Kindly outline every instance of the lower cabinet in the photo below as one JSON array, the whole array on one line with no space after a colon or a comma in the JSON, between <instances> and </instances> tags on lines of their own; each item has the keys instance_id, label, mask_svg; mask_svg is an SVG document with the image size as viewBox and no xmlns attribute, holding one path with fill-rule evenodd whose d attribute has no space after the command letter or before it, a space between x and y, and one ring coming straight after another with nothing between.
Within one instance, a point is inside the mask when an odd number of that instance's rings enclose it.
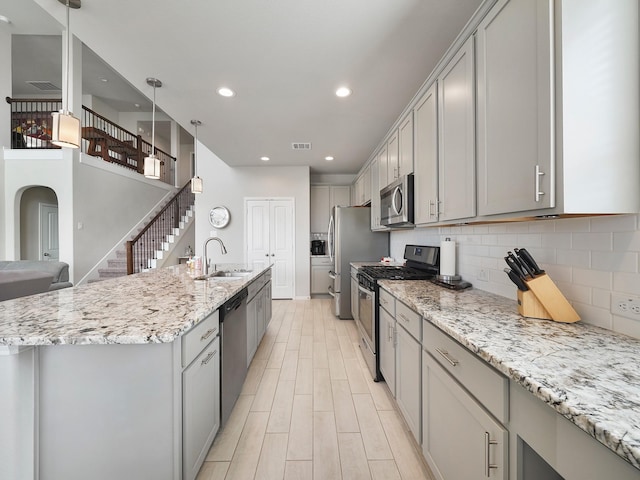
<instances>
[{"instance_id":1,"label":"lower cabinet","mask_svg":"<svg viewBox=\"0 0 640 480\"><path fill-rule=\"evenodd\" d=\"M353 318L357 324L359 317L359 311L358 294L359 292L358 287L357 270L355 267L351 267L351 278L350 283L351 287L350 291L351 303L351 313Z\"/></svg>"},{"instance_id":2,"label":"lower cabinet","mask_svg":"<svg viewBox=\"0 0 640 480\"><path fill-rule=\"evenodd\" d=\"M396 370L395 379L395 390L396 402L416 440L419 444L421 440L421 367L421 344L404 328L397 309L396 314L396 326L395 365ZM419 316L416 321L420 322Z\"/></svg>"},{"instance_id":3,"label":"lower cabinet","mask_svg":"<svg viewBox=\"0 0 640 480\"><path fill-rule=\"evenodd\" d=\"M247 317L247 367L249 366L257 350L257 348L265 332L272 315L272 310L271 306L272 298L272 286L270 270L263 275L252 282L248 288Z\"/></svg>"},{"instance_id":4,"label":"lower cabinet","mask_svg":"<svg viewBox=\"0 0 640 480\"><path fill-rule=\"evenodd\" d=\"M489 415L466 390L462 388L430 354L423 350L422 356L423 424L423 451L429 465L438 480L473 479L494 478L508 480L508 431Z\"/></svg>"},{"instance_id":5,"label":"lower cabinet","mask_svg":"<svg viewBox=\"0 0 640 480\"><path fill-rule=\"evenodd\" d=\"M327 257L311 257L311 294L328 294L329 290L329 286L333 284L329 274L333 267L333 262Z\"/></svg>"},{"instance_id":6,"label":"lower cabinet","mask_svg":"<svg viewBox=\"0 0 640 480\"><path fill-rule=\"evenodd\" d=\"M380 370L391 393L395 398L396 394L396 337L396 320L388 311L381 307L379 309L379 346L378 355L380 366Z\"/></svg>"},{"instance_id":7,"label":"lower cabinet","mask_svg":"<svg viewBox=\"0 0 640 480\"><path fill-rule=\"evenodd\" d=\"M195 478L207 454L220 425L220 344L219 337L216 337L182 373L183 387L183 480L190 480Z\"/></svg>"}]
</instances>

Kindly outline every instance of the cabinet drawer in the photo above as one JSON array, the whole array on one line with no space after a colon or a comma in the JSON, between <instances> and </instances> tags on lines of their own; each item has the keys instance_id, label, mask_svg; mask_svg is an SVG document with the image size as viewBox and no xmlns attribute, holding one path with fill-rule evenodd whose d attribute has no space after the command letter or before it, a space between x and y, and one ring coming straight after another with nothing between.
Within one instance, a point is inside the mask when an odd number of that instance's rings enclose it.
<instances>
[{"instance_id":1,"label":"cabinet drawer","mask_svg":"<svg viewBox=\"0 0 640 480\"><path fill-rule=\"evenodd\" d=\"M391 314L392 317L395 317L396 306L395 298L388 292L380 287L379 292L379 305L387 310L387 312Z\"/></svg>"},{"instance_id":2,"label":"cabinet drawer","mask_svg":"<svg viewBox=\"0 0 640 480\"><path fill-rule=\"evenodd\" d=\"M400 325L419 342L421 341L421 319L420 315L398 300L395 307L396 314L394 315L399 326Z\"/></svg>"},{"instance_id":3,"label":"cabinet drawer","mask_svg":"<svg viewBox=\"0 0 640 480\"><path fill-rule=\"evenodd\" d=\"M500 421L505 424L508 420L508 379L429 322L423 319L423 347L489 411Z\"/></svg>"},{"instance_id":4,"label":"cabinet drawer","mask_svg":"<svg viewBox=\"0 0 640 480\"><path fill-rule=\"evenodd\" d=\"M316 257L312 256L311 259L311 265L332 265L333 261L327 256L328 257Z\"/></svg>"},{"instance_id":5,"label":"cabinet drawer","mask_svg":"<svg viewBox=\"0 0 640 480\"><path fill-rule=\"evenodd\" d=\"M265 283L266 274L264 274L252 281L247 287L247 293L248 291L247 301L249 301L261 290ZM269 272L270 275L270 269Z\"/></svg>"},{"instance_id":6,"label":"cabinet drawer","mask_svg":"<svg viewBox=\"0 0 640 480\"><path fill-rule=\"evenodd\" d=\"M182 338L182 367L189 365L198 355L219 333L219 312L216 311L191 329Z\"/></svg>"}]
</instances>

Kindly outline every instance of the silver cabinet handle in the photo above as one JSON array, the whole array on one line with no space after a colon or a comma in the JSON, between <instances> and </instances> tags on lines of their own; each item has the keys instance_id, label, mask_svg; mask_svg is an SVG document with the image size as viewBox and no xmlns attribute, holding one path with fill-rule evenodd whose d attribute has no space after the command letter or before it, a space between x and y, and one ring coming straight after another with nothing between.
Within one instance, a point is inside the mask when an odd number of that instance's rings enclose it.
<instances>
[{"instance_id":1,"label":"silver cabinet handle","mask_svg":"<svg viewBox=\"0 0 640 480\"><path fill-rule=\"evenodd\" d=\"M405 316L403 315L405 314L399 313L398 316L404 320L404 321L408 323L409 322L411 321Z\"/></svg>"},{"instance_id":2,"label":"silver cabinet handle","mask_svg":"<svg viewBox=\"0 0 640 480\"><path fill-rule=\"evenodd\" d=\"M203 366L209 363L210 360L217 354L217 350L213 350L215 351L209 353L206 358L202 360L201 365L202 366Z\"/></svg>"},{"instance_id":3,"label":"silver cabinet handle","mask_svg":"<svg viewBox=\"0 0 640 480\"><path fill-rule=\"evenodd\" d=\"M445 350L438 348L434 349L443 357L453 366L457 366L459 362L456 360L449 357L449 353Z\"/></svg>"},{"instance_id":4,"label":"silver cabinet handle","mask_svg":"<svg viewBox=\"0 0 640 480\"><path fill-rule=\"evenodd\" d=\"M200 340L203 341L205 340L213 334L216 330L215 328L209 330L202 335Z\"/></svg>"},{"instance_id":5,"label":"silver cabinet handle","mask_svg":"<svg viewBox=\"0 0 640 480\"><path fill-rule=\"evenodd\" d=\"M485 475L487 478L490 477L491 469L498 469L498 465L492 464L490 462L490 446L499 444L496 440L491 440L489 432L485 432Z\"/></svg>"},{"instance_id":6,"label":"silver cabinet handle","mask_svg":"<svg viewBox=\"0 0 640 480\"><path fill-rule=\"evenodd\" d=\"M541 196L545 195L545 193L541 191L540 190L540 186L541 176L545 175L545 173L541 171L540 166L536 164L535 171L535 201L538 202L541 200Z\"/></svg>"}]
</instances>

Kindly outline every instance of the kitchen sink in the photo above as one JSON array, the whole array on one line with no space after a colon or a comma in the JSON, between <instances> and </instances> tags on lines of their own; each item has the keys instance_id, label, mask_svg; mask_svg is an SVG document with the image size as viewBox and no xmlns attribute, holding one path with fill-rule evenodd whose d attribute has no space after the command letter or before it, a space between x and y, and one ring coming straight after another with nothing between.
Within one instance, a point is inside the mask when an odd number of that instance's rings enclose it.
<instances>
[{"instance_id":1,"label":"kitchen sink","mask_svg":"<svg viewBox=\"0 0 640 480\"><path fill-rule=\"evenodd\" d=\"M244 270L234 270L230 271L215 271L208 274L205 274L194 277L194 280L205 280L209 278L214 278L222 280L236 280L241 278L245 278L253 273L252 271Z\"/></svg>"}]
</instances>

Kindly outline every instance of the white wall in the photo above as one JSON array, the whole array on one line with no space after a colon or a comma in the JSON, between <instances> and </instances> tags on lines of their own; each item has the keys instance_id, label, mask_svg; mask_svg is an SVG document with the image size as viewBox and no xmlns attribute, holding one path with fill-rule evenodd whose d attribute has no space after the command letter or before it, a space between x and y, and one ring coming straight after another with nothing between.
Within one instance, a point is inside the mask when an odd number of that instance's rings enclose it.
<instances>
[{"instance_id":1,"label":"white wall","mask_svg":"<svg viewBox=\"0 0 640 480\"><path fill-rule=\"evenodd\" d=\"M309 167L272 167L268 166L231 168L199 142L198 149L198 172L204 182L204 192L196 197L196 244L194 248L197 255L202 255L203 242L209 237L212 228L208 221L209 210L218 205L224 205L230 210L231 220L227 227L217 231L217 236L223 239L229 254L222 256L216 248L210 248L212 263L245 263L246 246L244 224L245 219L244 204L244 197L293 197L295 204L295 297L306 297L310 296L310 270L308 237L310 229L310 206Z\"/></svg>"},{"instance_id":2,"label":"white wall","mask_svg":"<svg viewBox=\"0 0 640 480\"><path fill-rule=\"evenodd\" d=\"M402 260L405 244L439 245L440 240L449 237L457 242L457 272L466 280L471 282L474 287L513 299L515 312L516 289L503 271L506 266L503 258L510 249L524 247L534 256L573 305L584 322L640 338L640 322L610 314L611 294L615 292L640 296L640 223L638 215L623 215L535 221L531 222L436 228L423 228L407 231L391 232L391 256ZM481 269L486 272L488 281L483 281L478 278Z\"/></svg>"},{"instance_id":3,"label":"white wall","mask_svg":"<svg viewBox=\"0 0 640 480\"><path fill-rule=\"evenodd\" d=\"M0 63L3 67L0 70L0 89L4 92L12 92L12 79L11 34L9 29L4 29L0 28ZM11 145L10 119L9 106L5 105L4 114L0 115L0 150L8 149ZM6 259L5 232L5 201L3 191L0 195L0 259ZM4 162L4 151L0 151L0 186L4 184L5 169Z\"/></svg>"}]
</instances>

